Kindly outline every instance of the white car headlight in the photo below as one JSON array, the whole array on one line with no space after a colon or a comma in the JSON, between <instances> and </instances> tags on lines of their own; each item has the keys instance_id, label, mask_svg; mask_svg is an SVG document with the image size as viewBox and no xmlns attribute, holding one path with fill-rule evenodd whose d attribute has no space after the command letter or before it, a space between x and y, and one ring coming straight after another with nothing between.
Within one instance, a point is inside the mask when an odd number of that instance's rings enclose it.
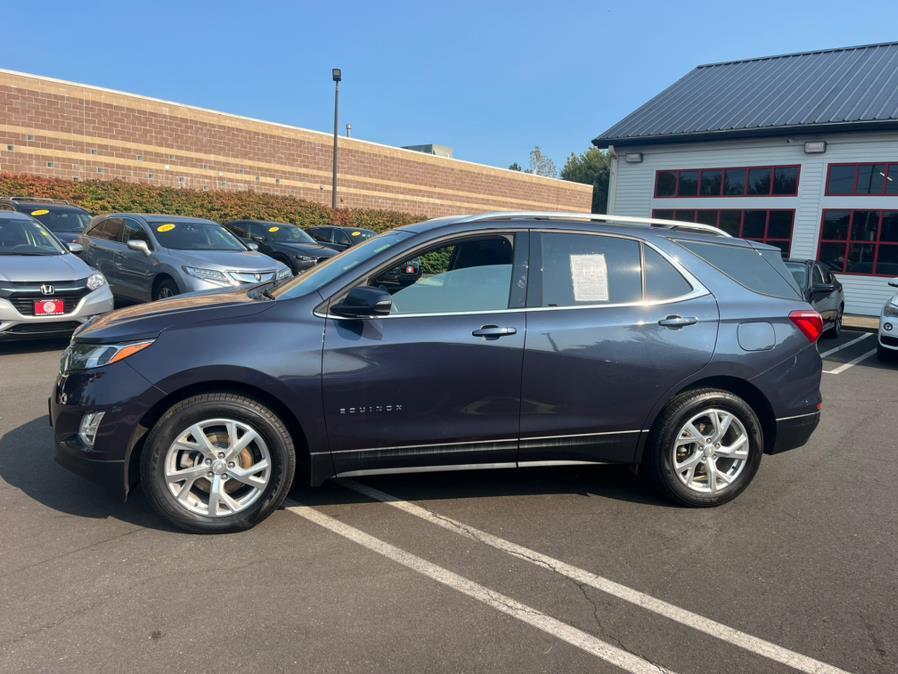
<instances>
[{"instance_id":1,"label":"white car headlight","mask_svg":"<svg viewBox=\"0 0 898 674\"><path fill-rule=\"evenodd\" d=\"M155 340L142 340L144 341L106 344L95 344L73 341L64 353L61 365L61 371L82 370L93 369L114 363L129 357L152 345Z\"/></svg>"},{"instance_id":2,"label":"white car headlight","mask_svg":"<svg viewBox=\"0 0 898 674\"><path fill-rule=\"evenodd\" d=\"M230 285L231 283L228 277L223 272L216 270L186 266L182 266L183 270L188 274L202 280L209 281L226 285Z\"/></svg>"},{"instance_id":3,"label":"white car headlight","mask_svg":"<svg viewBox=\"0 0 898 674\"><path fill-rule=\"evenodd\" d=\"M292 274L291 270L287 267L285 267L277 272L276 276L276 280L281 280L287 278L291 278Z\"/></svg>"},{"instance_id":4,"label":"white car headlight","mask_svg":"<svg viewBox=\"0 0 898 674\"><path fill-rule=\"evenodd\" d=\"M316 258L314 257L302 254L296 254L295 257L296 260L306 262L310 261L314 261Z\"/></svg>"},{"instance_id":5,"label":"white car headlight","mask_svg":"<svg viewBox=\"0 0 898 674\"><path fill-rule=\"evenodd\" d=\"M98 271L94 271L89 277L87 281L87 285L88 289L92 291L97 289L101 287L107 283L105 277L102 273Z\"/></svg>"}]
</instances>

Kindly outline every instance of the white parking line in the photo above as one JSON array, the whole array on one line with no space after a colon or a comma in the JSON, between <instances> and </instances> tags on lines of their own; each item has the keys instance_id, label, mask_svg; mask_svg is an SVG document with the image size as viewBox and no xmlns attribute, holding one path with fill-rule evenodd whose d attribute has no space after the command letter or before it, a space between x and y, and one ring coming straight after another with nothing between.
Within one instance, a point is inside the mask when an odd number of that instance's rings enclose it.
<instances>
[{"instance_id":1,"label":"white parking line","mask_svg":"<svg viewBox=\"0 0 898 674\"><path fill-rule=\"evenodd\" d=\"M583 631L540 612L528 606L372 536L308 506L288 505L287 510L457 591L545 632L628 672L656 674L660 671L667 671L646 660L605 642Z\"/></svg>"},{"instance_id":2,"label":"white parking line","mask_svg":"<svg viewBox=\"0 0 898 674\"><path fill-rule=\"evenodd\" d=\"M851 346L867 338L872 336L872 333L866 333L841 345L832 349L830 349L820 354L820 358L825 358L835 353Z\"/></svg>"},{"instance_id":3,"label":"white parking line","mask_svg":"<svg viewBox=\"0 0 898 674\"><path fill-rule=\"evenodd\" d=\"M877 349L873 349L847 362L832 370L823 370L823 373L832 374L840 374L850 368L877 353Z\"/></svg>"},{"instance_id":4,"label":"white parking line","mask_svg":"<svg viewBox=\"0 0 898 674\"><path fill-rule=\"evenodd\" d=\"M518 558L594 588L736 646L801 671L811 673L845 673L841 669L807 656L803 655L697 614L618 583L470 526L448 517L436 513L364 484L351 480L345 480L340 483L364 495L392 506L457 534L492 547Z\"/></svg>"}]
</instances>

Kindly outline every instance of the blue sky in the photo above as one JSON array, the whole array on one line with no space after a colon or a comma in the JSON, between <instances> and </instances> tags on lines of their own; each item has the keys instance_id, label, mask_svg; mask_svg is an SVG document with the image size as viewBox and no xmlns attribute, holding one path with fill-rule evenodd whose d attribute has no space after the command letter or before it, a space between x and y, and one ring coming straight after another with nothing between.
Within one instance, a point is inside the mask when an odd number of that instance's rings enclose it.
<instances>
[{"instance_id":1,"label":"blue sky","mask_svg":"<svg viewBox=\"0 0 898 674\"><path fill-rule=\"evenodd\" d=\"M591 139L697 64L794 51L898 40L898 5L816 1L690 2L510 1L395 2L388 0L317 2L220 1L84 2L4 2L0 67L96 85L324 131L332 130L333 96L330 67L342 66L341 123L352 122L354 136L391 145L438 143L453 147L458 158L502 166L517 161L525 165L530 149L537 144L561 166L569 152L586 150Z\"/></svg>"}]
</instances>

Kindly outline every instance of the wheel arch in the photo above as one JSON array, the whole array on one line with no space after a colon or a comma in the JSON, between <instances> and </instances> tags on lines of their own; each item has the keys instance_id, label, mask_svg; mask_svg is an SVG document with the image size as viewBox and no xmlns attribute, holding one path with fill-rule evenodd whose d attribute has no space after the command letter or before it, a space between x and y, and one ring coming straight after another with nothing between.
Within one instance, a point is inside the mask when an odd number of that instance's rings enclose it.
<instances>
[{"instance_id":1,"label":"wheel arch","mask_svg":"<svg viewBox=\"0 0 898 674\"><path fill-rule=\"evenodd\" d=\"M265 390L247 383L228 380L219 380L190 384L169 393L150 407L140 419L130 442L125 463L125 488L128 493L139 482L140 468L140 459L145 440L150 430L168 409L182 400L196 395L208 393L230 393L249 397L269 407L284 423L293 441L297 461L294 482L298 478L305 484L310 484L310 454L307 436L301 424L292 411L277 398Z\"/></svg>"},{"instance_id":2,"label":"wheel arch","mask_svg":"<svg viewBox=\"0 0 898 674\"><path fill-rule=\"evenodd\" d=\"M151 285L150 296L151 300L154 297L159 286L163 281L172 281L178 290L181 291L181 287L177 280L173 275L166 271L159 271L154 277Z\"/></svg>"}]
</instances>

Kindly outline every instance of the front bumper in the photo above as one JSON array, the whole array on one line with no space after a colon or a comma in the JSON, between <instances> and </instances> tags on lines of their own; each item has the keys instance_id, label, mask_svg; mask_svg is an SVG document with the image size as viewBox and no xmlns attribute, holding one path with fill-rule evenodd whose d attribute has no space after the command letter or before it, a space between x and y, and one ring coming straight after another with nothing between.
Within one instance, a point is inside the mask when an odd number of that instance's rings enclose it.
<instances>
[{"instance_id":1,"label":"front bumper","mask_svg":"<svg viewBox=\"0 0 898 674\"><path fill-rule=\"evenodd\" d=\"M781 418L776 420L776 433L774 445L765 451L769 454L776 454L800 447L806 444L819 423L820 419L820 411L797 416Z\"/></svg>"},{"instance_id":2,"label":"front bumper","mask_svg":"<svg viewBox=\"0 0 898 674\"><path fill-rule=\"evenodd\" d=\"M880 324L878 332L878 344L884 348L898 351L898 318L882 315L880 318Z\"/></svg>"},{"instance_id":3,"label":"front bumper","mask_svg":"<svg viewBox=\"0 0 898 674\"><path fill-rule=\"evenodd\" d=\"M53 316L33 316L21 314L8 300L0 298L0 339L18 338L59 335L70 333L81 324L98 314L103 314L113 310L114 306L113 296L108 283L82 297L73 310L67 313Z\"/></svg>"}]
</instances>

